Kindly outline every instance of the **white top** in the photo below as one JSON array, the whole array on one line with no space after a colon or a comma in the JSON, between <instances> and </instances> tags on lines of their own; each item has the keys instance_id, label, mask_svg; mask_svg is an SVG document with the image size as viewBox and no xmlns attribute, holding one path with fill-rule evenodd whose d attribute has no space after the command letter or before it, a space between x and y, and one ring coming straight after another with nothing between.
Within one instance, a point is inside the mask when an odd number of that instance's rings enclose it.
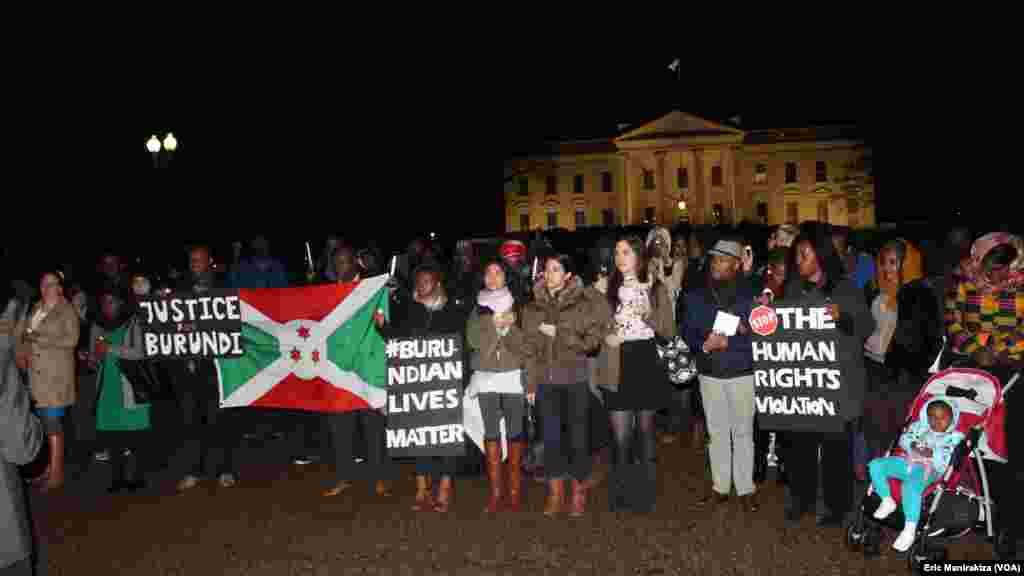
<instances>
[{"instance_id":1,"label":"white top","mask_svg":"<svg viewBox=\"0 0 1024 576\"><path fill-rule=\"evenodd\" d=\"M652 339L656 336L654 331L644 320L650 311L650 286L628 281L619 288L619 304L614 316L617 329L617 335L625 341L639 341Z\"/></svg>"}]
</instances>

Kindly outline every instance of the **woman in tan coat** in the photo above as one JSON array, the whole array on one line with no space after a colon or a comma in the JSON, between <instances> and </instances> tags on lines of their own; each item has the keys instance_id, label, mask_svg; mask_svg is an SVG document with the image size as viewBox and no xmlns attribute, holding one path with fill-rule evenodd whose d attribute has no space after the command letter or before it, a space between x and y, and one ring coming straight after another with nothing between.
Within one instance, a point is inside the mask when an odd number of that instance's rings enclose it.
<instances>
[{"instance_id":1,"label":"woman in tan coat","mask_svg":"<svg viewBox=\"0 0 1024 576\"><path fill-rule=\"evenodd\" d=\"M605 389L605 404L609 412L615 446L615 456L609 490L609 501L612 512L626 509L645 514L653 509L656 490L655 427L655 412L670 405L672 390L658 356L656 338L673 338L677 334L671 298L667 285L650 274L643 242L636 235L619 239L615 248L615 269L608 280L607 303L612 322L604 341L608 359L605 370L598 377L598 385ZM631 448L638 444L641 451L635 459Z\"/></svg>"},{"instance_id":2,"label":"woman in tan coat","mask_svg":"<svg viewBox=\"0 0 1024 576\"><path fill-rule=\"evenodd\" d=\"M75 309L64 297L61 273L49 272L43 275L40 283L41 301L32 308L27 318L20 319L15 329L16 356L19 367L28 371L28 382L35 410L42 421L48 441L50 458L46 473L38 481L45 482L44 490L59 488L64 482L64 437L62 421L68 407L74 404L76 396L75 383L75 348L79 340L80 320Z\"/></svg>"}]
</instances>

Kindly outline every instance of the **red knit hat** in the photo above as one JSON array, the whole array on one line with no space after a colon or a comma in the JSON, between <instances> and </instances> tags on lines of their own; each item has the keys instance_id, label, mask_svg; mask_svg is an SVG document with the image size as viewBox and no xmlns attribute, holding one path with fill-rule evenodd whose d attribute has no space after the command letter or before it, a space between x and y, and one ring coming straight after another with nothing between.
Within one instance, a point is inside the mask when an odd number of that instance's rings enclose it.
<instances>
[{"instance_id":1,"label":"red knit hat","mask_svg":"<svg viewBox=\"0 0 1024 576\"><path fill-rule=\"evenodd\" d=\"M523 242L516 240L508 240L501 245L499 251L502 258L509 261L517 262L525 259L526 247Z\"/></svg>"}]
</instances>

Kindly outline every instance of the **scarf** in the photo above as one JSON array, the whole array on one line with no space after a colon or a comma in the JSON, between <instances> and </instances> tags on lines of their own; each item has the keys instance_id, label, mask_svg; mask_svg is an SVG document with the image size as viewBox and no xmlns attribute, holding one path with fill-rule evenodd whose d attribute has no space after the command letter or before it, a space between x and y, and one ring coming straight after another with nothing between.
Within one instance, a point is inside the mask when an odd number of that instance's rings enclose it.
<instances>
[{"instance_id":1,"label":"scarf","mask_svg":"<svg viewBox=\"0 0 1024 576\"><path fill-rule=\"evenodd\" d=\"M986 255L994 248L1004 245L1012 245L1017 246L1020 241L1013 235L1001 232L994 232L983 236L975 241L971 249L971 255L964 273L983 293L989 293L1012 290L1024 285L1024 270L1021 270L1021 255L1010 265L1010 275L1005 281L997 283L991 282L982 267L982 263Z\"/></svg>"},{"instance_id":2,"label":"scarf","mask_svg":"<svg viewBox=\"0 0 1024 576\"><path fill-rule=\"evenodd\" d=\"M477 300L478 304L491 310L494 314L499 315L508 311L514 306L514 299L510 290L506 287L496 290L482 289L478 295Z\"/></svg>"}]
</instances>

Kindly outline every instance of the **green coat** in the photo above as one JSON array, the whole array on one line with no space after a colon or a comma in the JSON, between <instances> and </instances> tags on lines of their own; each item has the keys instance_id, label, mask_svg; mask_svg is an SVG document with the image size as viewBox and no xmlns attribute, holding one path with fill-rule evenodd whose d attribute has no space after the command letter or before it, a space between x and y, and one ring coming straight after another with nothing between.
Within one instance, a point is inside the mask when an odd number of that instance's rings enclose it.
<instances>
[{"instance_id":1,"label":"green coat","mask_svg":"<svg viewBox=\"0 0 1024 576\"><path fill-rule=\"evenodd\" d=\"M111 333L107 338L115 349L104 357L97 377L99 392L96 411L96 427L98 431L108 431L117 432L150 430L150 405L146 404L131 408L125 406L121 372L116 359L123 354L118 352L124 344L129 327L137 332L133 338L136 343L142 342L135 322L130 322Z\"/></svg>"}]
</instances>

